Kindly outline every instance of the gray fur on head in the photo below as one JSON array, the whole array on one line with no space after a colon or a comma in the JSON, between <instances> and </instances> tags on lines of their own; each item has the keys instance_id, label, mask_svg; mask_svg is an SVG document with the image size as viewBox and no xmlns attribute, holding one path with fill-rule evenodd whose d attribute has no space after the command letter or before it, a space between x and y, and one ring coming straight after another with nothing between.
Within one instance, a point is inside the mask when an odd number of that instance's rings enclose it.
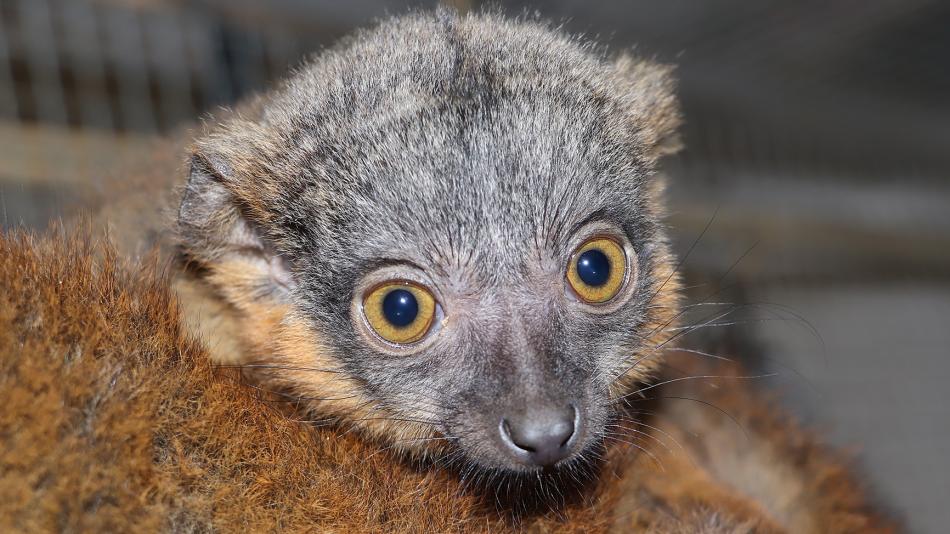
<instances>
[{"instance_id":1,"label":"gray fur on head","mask_svg":"<svg viewBox=\"0 0 950 534\"><path fill-rule=\"evenodd\" d=\"M228 255L253 253L271 269L274 284L259 291L290 304L365 395L395 414L425 421L479 466L517 470L531 469L505 454L497 440L498 420L514 414L530 418L535 406L575 404L580 419L574 457L597 443L615 406L610 396L648 375L653 359L626 373L650 345L658 323L669 317L672 299L656 301L672 275L658 211L653 174L658 158L675 149L678 117L668 69L625 56L611 59L596 47L539 23L486 14L463 16L442 12L393 19L357 33L302 67L278 89L257 101L249 115L233 117L197 143L179 219L184 253L207 266ZM403 352L374 341L362 331L356 303L369 282L395 278L413 280L432 289L443 311L438 329L415 349ZM611 235L628 246L632 275L624 297L602 310L579 303L566 288L564 272L573 251L588 235Z\"/></svg>"}]
</instances>

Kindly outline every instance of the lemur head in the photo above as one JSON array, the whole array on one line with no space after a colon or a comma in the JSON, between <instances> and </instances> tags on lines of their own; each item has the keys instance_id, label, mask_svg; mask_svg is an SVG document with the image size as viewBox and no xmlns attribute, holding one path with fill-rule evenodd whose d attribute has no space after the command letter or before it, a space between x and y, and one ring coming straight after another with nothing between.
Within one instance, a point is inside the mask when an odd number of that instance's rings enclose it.
<instances>
[{"instance_id":1,"label":"lemur head","mask_svg":"<svg viewBox=\"0 0 950 534\"><path fill-rule=\"evenodd\" d=\"M627 58L608 59L600 50L535 22L513 21L492 15L459 16L441 13L395 19L355 35L303 67L280 87L196 142L178 222L183 252L242 317L242 332L263 383L308 403L313 413L348 423L405 451L451 453L481 468L523 472L568 464L601 441L619 398L647 379L658 363L654 351L675 311L675 280L659 218L655 167L659 157L673 150L678 117L667 68Z\"/></svg>"}]
</instances>

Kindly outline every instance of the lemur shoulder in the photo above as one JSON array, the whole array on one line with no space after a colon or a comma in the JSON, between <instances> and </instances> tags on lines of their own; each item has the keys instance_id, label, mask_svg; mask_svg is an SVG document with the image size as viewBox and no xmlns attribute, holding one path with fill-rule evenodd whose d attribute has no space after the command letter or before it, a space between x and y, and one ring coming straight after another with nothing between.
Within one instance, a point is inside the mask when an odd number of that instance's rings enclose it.
<instances>
[{"instance_id":1,"label":"lemur shoulder","mask_svg":"<svg viewBox=\"0 0 950 534\"><path fill-rule=\"evenodd\" d=\"M160 213L156 193L163 190L176 208L175 222L152 236L173 257L172 281L199 347L169 317L178 313L158 276L129 278L123 302L157 302L142 318L161 330L160 341L136 352L134 344L156 333L127 317L118 323L133 330L124 342L100 335L98 323L74 336L110 355L91 363L94 375L120 377L130 390L151 392L132 419L131 436L158 435L140 465L158 478L136 478L137 487L162 503L155 524L279 524L376 530L627 530L633 528L668 532L891 531L842 460L737 379L685 385L717 410L660 400L645 392L666 381L663 347L672 342L679 313L679 279L667 241L657 167L662 157L676 151L679 119L669 68L625 55L612 59L602 49L537 22L441 12L396 18L355 34L301 67L280 86L210 123L189 149L185 183L172 195L165 167L151 170L162 177L105 212L119 241L141 246L144 226L118 223ZM213 377L207 361L240 365L256 396ZM19 286L12 295L52 314L77 313ZM696 376L739 374L733 366L698 358L686 372ZM43 253L9 240L4 245L39 272ZM108 276L92 268L77 275L76 292L93 291ZM55 326L10 321L15 336ZM70 365L56 363L66 385L79 380ZM234 506L206 503L221 491L235 496ZM105 299L101 315L134 313ZM254 423L244 427L222 422L235 412ZM167 410L185 397L204 408ZM105 501L121 513L127 502L117 498ZM153 408L166 415L153 422L143 415ZM261 396L284 408L261 409ZM92 411L116 409L100 399ZM187 356L168 356L185 346ZM288 421L288 413L311 424Z\"/></svg>"}]
</instances>

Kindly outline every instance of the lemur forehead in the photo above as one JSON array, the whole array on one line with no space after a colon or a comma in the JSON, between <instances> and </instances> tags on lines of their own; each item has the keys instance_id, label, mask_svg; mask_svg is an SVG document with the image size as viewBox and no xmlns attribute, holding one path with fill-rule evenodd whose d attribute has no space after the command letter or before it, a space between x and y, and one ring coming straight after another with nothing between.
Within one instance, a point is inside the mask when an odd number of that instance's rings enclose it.
<instances>
[{"instance_id":1,"label":"lemur forehead","mask_svg":"<svg viewBox=\"0 0 950 534\"><path fill-rule=\"evenodd\" d=\"M388 22L346 41L303 68L263 104L264 116L230 129L224 146L237 179L227 185L254 219L284 251L344 249L344 241L364 250L400 245L438 245L456 256L467 257L466 243L482 255L503 246L528 251L539 246L562 245L573 224L595 212L608 212L610 220L622 225L638 214L642 181L649 173L651 143L675 122L675 111L668 110L669 88L663 70L637 63L608 61L577 40L539 24L484 16L443 18L420 15ZM629 119L637 114L669 118L652 121L658 128L649 136Z\"/></svg>"},{"instance_id":2,"label":"lemur forehead","mask_svg":"<svg viewBox=\"0 0 950 534\"><path fill-rule=\"evenodd\" d=\"M455 100L475 99L488 94L577 102L587 105L592 101L605 102L622 98L614 66L590 45L540 24L483 15L475 17L409 17L390 21L345 41L298 72L274 101L271 117L278 122L288 118L306 116L328 122L360 120L390 113L397 115L426 106L440 105Z\"/></svg>"}]
</instances>

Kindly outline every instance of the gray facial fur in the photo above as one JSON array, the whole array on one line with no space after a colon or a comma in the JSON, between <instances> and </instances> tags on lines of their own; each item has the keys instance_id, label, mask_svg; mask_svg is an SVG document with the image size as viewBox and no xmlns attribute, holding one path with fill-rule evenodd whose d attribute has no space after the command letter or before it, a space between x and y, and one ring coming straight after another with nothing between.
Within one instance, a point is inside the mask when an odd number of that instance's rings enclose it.
<instances>
[{"instance_id":1,"label":"gray facial fur","mask_svg":"<svg viewBox=\"0 0 950 534\"><path fill-rule=\"evenodd\" d=\"M498 431L501 419L535 417L549 407L574 406L578 420L567 463L598 443L617 404L610 402L617 380L648 347L656 323L655 300L665 281L669 260L652 178L657 159L674 148L678 119L667 69L625 57L614 60L595 47L536 22L508 20L492 14L462 16L443 12L397 18L356 34L301 68L281 87L198 142L180 214L183 249L190 256L207 262L256 235L269 262L278 257L293 282L280 284L283 297L300 312L366 394L396 413L427 421L470 461L486 468L520 471L536 468L507 452ZM431 289L443 314L432 334L410 350L387 347L367 335L357 306L369 281L408 278ZM602 308L581 303L568 289L564 274L574 249L592 235L609 235L628 246L631 275L621 296Z\"/></svg>"}]
</instances>

